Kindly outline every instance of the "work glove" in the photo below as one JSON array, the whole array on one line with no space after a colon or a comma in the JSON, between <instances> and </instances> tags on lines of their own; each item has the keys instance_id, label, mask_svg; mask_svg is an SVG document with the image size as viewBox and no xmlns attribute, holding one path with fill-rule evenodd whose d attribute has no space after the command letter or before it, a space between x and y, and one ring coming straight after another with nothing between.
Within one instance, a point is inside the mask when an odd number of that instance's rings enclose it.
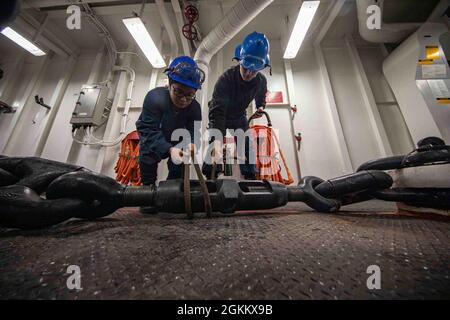
<instances>
[{"instance_id":1,"label":"work glove","mask_svg":"<svg viewBox=\"0 0 450 320\"><path fill-rule=\"evenodd\" d=\"M183 163L185 160L186 153L181 149L179 148L173 147L171 148L170 149L170 154L171 160L175 165L179 165Z\"/></svg>"},{"instance_id":2,"label":"work glove","mask_svg":"<svg viewBox=\"0 0 450 320\"><path fill-rule=\"evenodd\" d=\"M212 157L212 163L220 164L223 163L223 145L222 141L218 140L214 140L213 144Z\"/></svg>"},{"instance_id":3,"label":"work glove","mask_svg":"<svg viewBox=\"0 0 450 320\"><path fill-rule=\"evenodd\" d=\"M254 116L253 117L254 119L259 118L263 116L264 109L263 107L259 107L256 112Z\"/></svg>"}]
</instances>

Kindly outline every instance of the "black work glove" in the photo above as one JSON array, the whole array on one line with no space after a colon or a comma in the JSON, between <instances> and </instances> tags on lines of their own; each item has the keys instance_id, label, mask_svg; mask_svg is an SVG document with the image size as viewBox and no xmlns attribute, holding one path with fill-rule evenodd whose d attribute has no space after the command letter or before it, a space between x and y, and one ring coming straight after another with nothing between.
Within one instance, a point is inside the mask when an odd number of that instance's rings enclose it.
<instances>
[{"instance_id":1,"label":"black work glove","mask_svg":"<svg viewBox=\"0 0 450 320\"><path fill-rule=\"evenodd\" d=\"M252 117L253 119L257 119L262 117L263 115L264 109L263 107L259 107L256 111Z\"/></svg>"}]
</instances>

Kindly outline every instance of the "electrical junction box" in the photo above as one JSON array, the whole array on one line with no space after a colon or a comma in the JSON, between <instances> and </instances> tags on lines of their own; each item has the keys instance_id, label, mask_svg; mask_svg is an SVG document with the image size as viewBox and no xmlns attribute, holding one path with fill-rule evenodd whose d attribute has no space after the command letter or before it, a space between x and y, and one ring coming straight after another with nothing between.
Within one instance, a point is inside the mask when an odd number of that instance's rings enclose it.
<instances>
[{"instance_id":1,"label":"electrical junction box","mask_svg":"<svg viewBox=\"0 0 450 320\"><path fill-rule=\"evenodd\" d=\"M104 121L103 116L105 109L107 98L108 91L108 87L100 85L83 85L72 116L70 123L75 126L96 126L100 125Z\"/></svg>"}]
</instances>

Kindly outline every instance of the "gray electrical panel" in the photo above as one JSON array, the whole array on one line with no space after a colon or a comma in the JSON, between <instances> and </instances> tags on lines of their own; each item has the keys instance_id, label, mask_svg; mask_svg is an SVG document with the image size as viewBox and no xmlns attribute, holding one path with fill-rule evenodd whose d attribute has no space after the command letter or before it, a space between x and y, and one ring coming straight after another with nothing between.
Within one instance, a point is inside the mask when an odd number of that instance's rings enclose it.
<instances>
[{"instance_id":1,"label":"gray electrical panel","mask_svg":"<svg viewBox=\"0 0 450 320\"><path fill-rule=\"evenodd\" d=\"M105 110L106 102L108 91L108 87L100 85L83 85L77 101L76 106L71 119L70 123L75 126L97 126L103 123L103 115Z\"/></svg>"}]
</instances>

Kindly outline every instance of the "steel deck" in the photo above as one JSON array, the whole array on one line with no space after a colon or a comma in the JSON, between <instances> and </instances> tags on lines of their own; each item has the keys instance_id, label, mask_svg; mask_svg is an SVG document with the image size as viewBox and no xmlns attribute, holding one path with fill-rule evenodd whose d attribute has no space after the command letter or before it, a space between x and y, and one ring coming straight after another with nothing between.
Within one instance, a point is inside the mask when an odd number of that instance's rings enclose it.
<instances>
[{"instance_id":1,"label":"steel deck","mask_svg":"<svg viewBox=\"0 0 450 320\"><path fill-rule=\"evenodd\" d=\"M358 206L352 206L338 214L322 214L314 212L303 205L291 204L283 208L261 212L242 212L229 217L214 213L213 219L199 218L189 222L184 215L163 214L143 215L134 208L120 210L110 216L97 221L72 220L46 230L26 231L0 229L0 299L249 299L450 299L450 221L444 217L431 219L396 215L394 205L378 202L369 202ZM81 290L69 290L65 284L69 276L66 272L69 265L79 265L81 272ZM379 265L381 272L381 289L368 289L366 283L369 276L366 272L369 265Z\"/></svg>"}]
</instances>

